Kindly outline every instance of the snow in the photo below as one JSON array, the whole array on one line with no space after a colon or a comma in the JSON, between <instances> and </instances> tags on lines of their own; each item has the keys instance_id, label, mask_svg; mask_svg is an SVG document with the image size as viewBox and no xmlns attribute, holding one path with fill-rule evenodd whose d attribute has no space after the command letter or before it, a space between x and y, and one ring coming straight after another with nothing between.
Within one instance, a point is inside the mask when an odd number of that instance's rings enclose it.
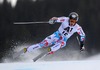
<instances>
[{"instance_id":1,"label":"snow","mask_svg":"<svg viewBox=\"0 0 100 70\"><path fill-rule=\"evenodd\" d=\"M34 62L32 61L33 57L33 56L37 55L43 51L42 49L42 51L40 50L35 51L35 54L34 52L30 54L31 53L28 53L20 57L20 59L16 60L12 60L11 58L5 57L2 63L0 63L0 70L100 70L100 65L99 67L100 63L100 54L90 57L88 57L85 55L83 55L87 53L79 53L78 50L75 50L68 48L65 50L60 50L54 54L46 57L43 59L41 59L36 62ZM21 48L15 48L14 52L15 50L15 52L20 50L24 47L22 46L19 47ZM27 45L23 46L26 47L26 46Z\"/></svg>"},{"instance_id":2,"label":"snow","mask_svg":"<svg viewBox=\"0 0 100 70\"><path fill-rule=\"evenodd\" d=\"M100 65L99 67L100 63L100 60L96 60L94 61L63 61L53 62L55 61L51 62L40 62L26 63L1 63L0 66L0 70L100 70Z\"/></svg>"},{"instance_id":3,"label":"snow","mask_svg":"<svg viewBox=\"0 0 100 70\"><path fill-rule=\"evenodd\" d=\"M10 62L6 63L1 63L0 66L0 70L100 70L100 65L99 67L100 63L100 54L93 56L83 60L75 60L61 61L42 61L32 62L34 61L30 60L29 59L26 61L21 62L23 61L16 62L14 62L8 63ZM29 60L29 63L28 61L28 60Z\"/></svg>"}]
</instances>

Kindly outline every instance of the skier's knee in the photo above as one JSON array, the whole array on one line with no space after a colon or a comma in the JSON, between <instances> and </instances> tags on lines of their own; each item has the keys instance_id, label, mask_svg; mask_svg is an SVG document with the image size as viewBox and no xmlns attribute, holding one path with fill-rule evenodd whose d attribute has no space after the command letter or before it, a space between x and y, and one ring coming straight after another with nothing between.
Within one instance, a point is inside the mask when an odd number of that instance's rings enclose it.
<instances>
[{"instance_id":1,"label":"skier's knee","mask_svg":"<svg viewBox=\"0 0 100 70\"><path fill-rule=\"evenodd\" d=\"M62 40L60 48L62 48L66 46L66 43L63 41Z\"/></svg>"},{"instance_id":2,"label":"skier's knee","mask_svg":"<svg viewBox=\"0 0 100 70\"><path fill-rule=\"evenodd\" d=\"M42 47L47 47L49 43L48 42L47 40L44 40L38 44Z\"/></svg>"}]
</instances>

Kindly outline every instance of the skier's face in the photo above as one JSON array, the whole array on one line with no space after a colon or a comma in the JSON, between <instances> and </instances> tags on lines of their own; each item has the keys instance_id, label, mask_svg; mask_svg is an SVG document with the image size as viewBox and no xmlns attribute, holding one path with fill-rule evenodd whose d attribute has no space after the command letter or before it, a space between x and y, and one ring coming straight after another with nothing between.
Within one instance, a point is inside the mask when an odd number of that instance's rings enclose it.
<instances>
[{"instance_id":1,"label":"skier's face","mask_svg":"<svg viewBox=\"0 0 100 70\"><path fill-rule=\"evenodd\" d=\"M74 26L76 24L76 20L72 19L70 19L69 22L70 22L70 26Z\"/></svg>"}]
</instances>

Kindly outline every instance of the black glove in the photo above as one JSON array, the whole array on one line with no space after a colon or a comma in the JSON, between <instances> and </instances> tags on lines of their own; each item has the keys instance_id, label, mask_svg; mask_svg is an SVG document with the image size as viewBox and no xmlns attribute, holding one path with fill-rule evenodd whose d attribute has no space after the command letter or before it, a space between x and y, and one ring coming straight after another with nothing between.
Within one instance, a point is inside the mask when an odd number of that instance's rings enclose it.
<instances>
[{"instance_id":1,"label":"black glove","mask_svg":"<svg viewBox=\"0 0 100 70\"><path fill-rule=\"evenodd\" d=\"M80 51L84 51L85 49L84 45L84 41L80 41Z\"/></svg>"}]
</instances>

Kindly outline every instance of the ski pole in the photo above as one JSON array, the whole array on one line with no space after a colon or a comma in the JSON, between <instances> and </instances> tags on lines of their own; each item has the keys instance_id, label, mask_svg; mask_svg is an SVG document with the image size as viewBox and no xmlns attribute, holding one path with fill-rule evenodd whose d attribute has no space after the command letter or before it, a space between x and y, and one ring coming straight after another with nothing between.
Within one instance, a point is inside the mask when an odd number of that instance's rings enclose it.
<instances>
[{"instance_id":1,"label":"ski pole","mask_svg":"<svg viewBox=\"0 0 100 70\"><path fill-rule=\"evenodd\" d=\"M35 24L40 23L41 24L50 23L47 21L43 21L39 22L14 22L14 24Z\"/></svg>"}]
</instances>

